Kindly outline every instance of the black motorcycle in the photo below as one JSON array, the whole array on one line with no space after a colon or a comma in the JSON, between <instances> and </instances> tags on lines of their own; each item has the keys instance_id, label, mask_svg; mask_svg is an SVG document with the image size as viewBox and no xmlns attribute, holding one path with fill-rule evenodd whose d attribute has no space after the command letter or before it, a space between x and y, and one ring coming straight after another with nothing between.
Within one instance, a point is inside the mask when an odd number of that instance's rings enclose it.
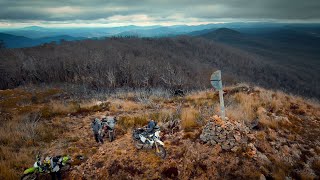
<instances>
[{"instance_id":1,"label":"black motorcycle","mask_svg":"<svg viewBox=\"0 0 320 180\"><path fill-rule=\"evenodd\" d=\"M108 118L103 118L102 121L102 126L103 132L102 130L103 138L106 134L108 138L111 143L115 138L115 125L117 121L116 117L106 117Z\"/></svg>"}]
</instances>

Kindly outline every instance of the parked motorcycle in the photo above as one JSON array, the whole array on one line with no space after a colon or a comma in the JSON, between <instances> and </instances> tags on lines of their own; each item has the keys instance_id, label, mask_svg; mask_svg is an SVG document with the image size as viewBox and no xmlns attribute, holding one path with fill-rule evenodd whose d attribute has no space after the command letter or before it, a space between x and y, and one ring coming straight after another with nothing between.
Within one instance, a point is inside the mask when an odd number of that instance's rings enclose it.
<instances>
[{"instance_id":1,"label":"parked motorcycle","mask_svg":"<svg viewBox=\"0 0 320 180\"><path fill-rule=\"evenodd\" d=\"M115 138L115 125L117 120L116 117L114 117L108 116L107 118L103 118L102 121L102 125L103 129L102 134L103 134L102 136L108 135L106 136L108 137L110 142L112 142Z\"/></svg>"},{"instance_id":2,"label":"parked motorcycle","mask_svg":"<svg viewBox=\"0 0 320 180\"><path fill-rule=\"evenodd\" d=\"M38 178L39 174L49 174L51 171L50 167L49 167L42 162L41 163L41 159L39 155L36 156L36 161L32 167L25 170L23 175L21 178L21 180L34 180ZM71 167L71 163L70 165L71 159L69 156L56 156L55 159L56 159L59 166L61 172L69 170Z\"/></svg>"},{"instance_id":3,"label":"parked motorcycle","mask_svg":"<svg viewBox=\"0 0 320 180\"><path fill-rule=\"evenodd\" d=\"M135 145L136 148L139 149L145 148L146 149L155 149L157 155L162 158L164 159L166 156L166 151L164 147L164 143L160 140L160 129L159 127L155 127L152 134L149 133L148 134L144 128L133 129L133 138Z\"/></svg>"}]
</instances>

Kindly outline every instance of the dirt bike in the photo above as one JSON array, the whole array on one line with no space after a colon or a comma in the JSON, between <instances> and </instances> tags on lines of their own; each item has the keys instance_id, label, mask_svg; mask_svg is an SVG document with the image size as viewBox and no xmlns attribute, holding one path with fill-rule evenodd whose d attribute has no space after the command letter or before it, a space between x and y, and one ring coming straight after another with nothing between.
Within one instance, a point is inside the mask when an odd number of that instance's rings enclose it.
<instances>
[{"instance_id":1,"label":"dirt bike","mask_svg":"<svg viewBox=\"0 0 320 180\"><path fill-rule=\"evenodd\" d=\"M154 128L154 133L148 134L145 129L146 128L142 128L134 129L133 132L133 138L135 145L136 148L139 149L145 148L146 149L155 149L157 155L160 157L164 159L166 156L166 151L164 147L164 143L160 140L160 129L161 128L158 127Z\"/></svg>"},{"instance_id":2,"label":"dirt bike","mask_svg":"<svg viewBox=\"0 0 320 180\"><path fill-rule=\"evenodd\" d=\"M25 170L23 175L21 178L21 180L33 180L37 179L40 174L48 174L51 172L49 167L42 163L40 159L40 158L39 154L36 158L36 162L34 163L33 167L29 168ZM71 163L70 165L71 159L69 156L56 156L55 158L60 169L61 172L66 171L70 169L71 167Z\"/></svg>"},{"instance_id":3,"label":"dirt bike","mask_svg":"<svg viewBox=\"0 0 320 180\"><path fill-rule=\"evenodd\" d=\"M108 137L110 142L112 142L115 138L115 128L116 118L112 117L108 117L108 119L104 119L102 120L103 128L103 134L102 136L108 135L106 136Z\"/></svg>"}]
</instances>

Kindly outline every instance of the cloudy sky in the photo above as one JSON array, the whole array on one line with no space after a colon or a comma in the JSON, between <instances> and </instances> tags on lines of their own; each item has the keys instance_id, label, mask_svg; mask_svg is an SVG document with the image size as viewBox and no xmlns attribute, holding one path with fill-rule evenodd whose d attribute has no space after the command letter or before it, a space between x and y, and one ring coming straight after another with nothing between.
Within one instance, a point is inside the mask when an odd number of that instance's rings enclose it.
<instances>
[{"instance_id":1,"label":"cloudy sky","mask_svg":"<svg viewBox=\"0 0 320 180\"><path fill-rule=\"evenodd\" d=\"M152 25L167 25L186 24L191 25L221 22L265 21L280 22L320 22L320 0L0 0L0 27L26 26L33 25L59 27L66 26L112 26L135 25L145 26Z\"/></svg>"}]
</instances>

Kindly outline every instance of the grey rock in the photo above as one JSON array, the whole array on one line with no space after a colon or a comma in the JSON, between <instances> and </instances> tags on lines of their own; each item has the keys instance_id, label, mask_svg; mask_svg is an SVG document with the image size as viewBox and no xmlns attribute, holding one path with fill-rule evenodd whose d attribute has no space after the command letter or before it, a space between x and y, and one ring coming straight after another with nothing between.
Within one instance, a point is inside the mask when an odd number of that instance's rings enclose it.
<instances>
[{"instance_id":1,"label":"grey rock","mask_svg":"<svg viewBox=\"0 0 320 180\"><path fill-rule=\"evenodd\" d=\"M210 142L212 146L213 144L213 146L217 144L216 141L212 140Z\"/></svg>"},{"instance_id":2,"label":"grey rock","mask_svg":"<svg viewBox=\"0 0 320 180\"><path fill-rule=\"evenodd\" d=\"M265 154L262 153L258 151L257 154L258 158L265 162L265 163L270 164L272 163Z\"/></svg>"},{"instance_id":3,"label":"grey rock","mask_svg":"<svg viewBox=\"0 0 320 180\"><path fill-rule=\"evenodd\" d=\"M230 146L226 144L222 144L221 148L224 150L230 150Z\"/></svg>"},{"instance_id":4,"label":"grey rock","mask_svg":"<svg viewBox=\"0 0 320 180\"><path fill-rule=\"evenodd\" d=\"M259 180L266 180L266 178L262 173L259 178Z\"/></svg>"},{"instance_id":5,"label":"grey rock","mask_svg":"<svg viewBox=\"0 0 320 180\"><path fill-rule=\"evenodd\" d=\"M230 150L233 152L237 152L240 148L241 147L235 146Z\"/></svg>"}]
</instances>

